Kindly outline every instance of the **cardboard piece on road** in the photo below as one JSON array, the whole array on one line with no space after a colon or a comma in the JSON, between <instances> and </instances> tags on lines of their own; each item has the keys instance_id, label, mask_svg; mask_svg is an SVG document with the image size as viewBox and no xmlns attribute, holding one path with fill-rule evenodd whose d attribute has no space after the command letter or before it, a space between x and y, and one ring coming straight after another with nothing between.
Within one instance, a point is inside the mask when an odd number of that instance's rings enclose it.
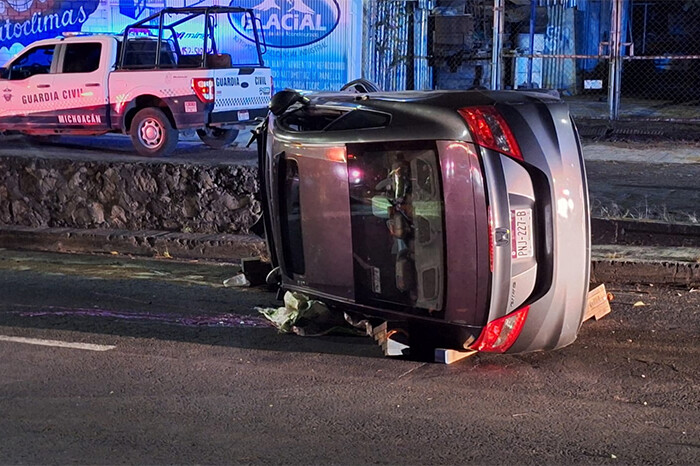
<instances>
[{"instance_id":1,"label":"cardboard piece on road","mask_svg":"<svg viewBox=\"0 0 700 466\"><path fill-rule=\"evenodd\" d=\"M612 311L610 305L608 298L608 294L603 283L588 293L588 298L587 309L583 321L585 321L593 317L594 317L597 321Z\"/></svg>"},{"instance_id":2,"label":"cardboard piece on road","mask_svg":"<svg viewBox=\"0 0 700 466\"><path fill-rule=\"evenodd\" d=\"M436 348L435 351L435 357L434 359L436 363L449 364L459 361L473 355L477 353L477 351L473 350L457 351L459 350L444 349Z\"/></svg>"}]
</instances>

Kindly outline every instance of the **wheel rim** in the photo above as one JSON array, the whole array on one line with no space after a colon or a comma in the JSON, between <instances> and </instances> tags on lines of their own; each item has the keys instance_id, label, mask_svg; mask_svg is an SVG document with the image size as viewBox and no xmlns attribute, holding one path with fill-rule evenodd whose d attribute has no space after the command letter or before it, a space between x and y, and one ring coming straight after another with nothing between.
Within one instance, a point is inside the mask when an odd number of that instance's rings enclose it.
<instances>
[{"instance_id":1,"label":"wheel rim","mask_svg":"<svg viewBox=\"0 0 700 466\"><path fill-rule=\"evenodd\" d=\"M154 118L147 118L141 122L138 133L139 139L142 144L150 149L156 149L163 143L164 137L164 129L160 121Z\"/></svg>"}]
</instances>

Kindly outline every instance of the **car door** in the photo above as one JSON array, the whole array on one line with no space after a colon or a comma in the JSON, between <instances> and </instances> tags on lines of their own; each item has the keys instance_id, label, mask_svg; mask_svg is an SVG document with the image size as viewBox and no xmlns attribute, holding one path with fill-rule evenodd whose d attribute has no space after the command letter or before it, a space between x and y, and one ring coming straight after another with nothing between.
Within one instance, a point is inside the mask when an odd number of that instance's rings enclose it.
<instances>
[{"instance_id":1,"label":"car door","mask_svg":"<svg viewBox=\"0 0 700 466\"><path fill-rule=\"evenodd\" d=\"M51 111L59 99L58 94L52 89L53 81L53 71L55 67L54 54L56 48L55 44L46 44L33 47L21 54L8 65L5 74L6 79L1 80L1 88L3 96L3 103L0 107L0 119L4 128L22 131L29 131L46 126L50 121Z\"/></svg>"},{"instance_id":2,"label":"car door","mask_svg":"<svg viewBox=\"0 0 700 466\"><path fill-rule=\"evenodd\" d=\"M61 99L55 103L52 124L55 128L70 129L74 131L97 132L109 129L108 110L108 91L107 80L109 64L106 55L107 50L100 41L79 41L61 44L59 64L53 83L53 89Z\"/></svg>"}]
</instances>

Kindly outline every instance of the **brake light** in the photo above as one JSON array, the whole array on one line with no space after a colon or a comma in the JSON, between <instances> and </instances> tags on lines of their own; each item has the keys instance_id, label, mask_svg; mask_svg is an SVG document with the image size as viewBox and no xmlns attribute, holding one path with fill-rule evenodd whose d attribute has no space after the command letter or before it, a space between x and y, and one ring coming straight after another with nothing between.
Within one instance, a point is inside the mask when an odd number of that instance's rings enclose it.
<instances>
[{"instance_id":1,"label":"brake light","mask_svg":"<svg viewBox=\"0 0 700 466\"><path fill-rule=\"evenodd\" d=\"M204 103L210 103L214 102L215 96L215 84L213 78L193 78L191 84L194 91L197 97Z\"/></svg>"},{"instance_id":2,"label":"brake light","mask_svg":"<svg viewBox=\"0 0 700 466\"><path fill-rule=\"evenodd\" d=\"M493 352L502 353L512 346L519 335L525 322L529 310L529 306L525 306L505 316L488 323L475 343L470 346L471 349L484 352Z\"/></svg>"},{"instance_id":3,"label":"brake light","mask_svg":"<svg viewBox=\"0 0 700 466\"><path fill-rule=\"evenodd\" d=\"M519 147L510 129L505 121L498 111L493 106L478 106L464 108L457 110L465 120L477 144L486 148L492 149L519 160L523 160Z\"/></svg>"}]
</instances>

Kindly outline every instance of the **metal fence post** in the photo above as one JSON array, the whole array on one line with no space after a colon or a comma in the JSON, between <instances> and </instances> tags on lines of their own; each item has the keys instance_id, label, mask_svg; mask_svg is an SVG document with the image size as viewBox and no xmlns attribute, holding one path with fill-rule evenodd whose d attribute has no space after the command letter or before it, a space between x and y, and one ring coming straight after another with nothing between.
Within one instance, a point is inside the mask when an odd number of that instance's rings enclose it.
<instances>
[{"instance_id":1,"label":"metal fence post","mask_svg":"<svg viewBox=\"0 0 700 466\"><path fill-rule=\"evenodd\" d=\"M608 100L609 106L609 116L610 120L617 120L619 116L621 90L622 60L621 54L622 50L621 42L622 26L622 13L624 0L612 0L611 24L610 39L609 43L610 51L609 78Z\"/></svg>"},{"instance_id":2,"label":"metal fence post","mask_svg":"<svg viewBox=\"0 0 700 466\"><path fill-rule=\"evenodd\" d=\"M505 0L494 0L493 13L494 11L493 29L491 71L491 89L496 90L500 89L502 84L502 51L504 28L505 23L504 18Z\"/></svg>"}]
</instances>

